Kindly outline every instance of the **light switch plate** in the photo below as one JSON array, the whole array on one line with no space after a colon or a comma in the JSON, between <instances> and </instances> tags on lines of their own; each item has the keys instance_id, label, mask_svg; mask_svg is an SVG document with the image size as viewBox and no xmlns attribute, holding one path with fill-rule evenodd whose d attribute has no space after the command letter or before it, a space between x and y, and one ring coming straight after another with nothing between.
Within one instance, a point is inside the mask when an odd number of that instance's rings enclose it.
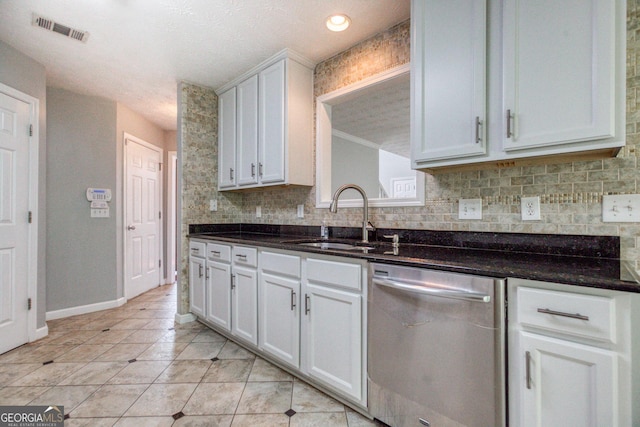
<instances>
[{"instance_id":1,"label":"light switch plate","mask_svg":"<svg viewBox=\"0 0 640 427\"><path fill-rule=\"evenodd\" d=\"M630 194L626 195L604 195L602 205L602 216L603 222L640 222L640 195L636 194Z\"/></svg>"},{"instance_id":2,"label":"light switch plate","mask_svg":"<svg viewBox=\"0 0 640 427\"><path fill-rule=\"evenodd\" d=\"M261 218L262 214L261 216L261 206L256 206L256 218Z\"/></svg>"},{"instance_id":3,"label":"light switch plate","mask_svg":"<svg viewBox=\"0 0 640 427\"><path fill-rule=\"evenodd\" d=\"M459 209L458 218L466 220L475 219L482 219L482 199L478 198L479 199L459 199Z\"/></svg>"},{"instance_id":4,"label":"light switch plate","mask_svg":"<svg viewBox=\"0 0 640 427\"><path fill-rule=\"evenodd\" d=\"M218 207L217 200L215 199L211 199L210 202L209 207L210 211L217 211Z\"/></svg>"},{"instance_id":5,"label":"light switch plate","mask_svg":"<svg viewBox=\"0 0 640 427\"><path fill-rule=\"evenodd\" d=\"M297 205L297 217L300 218L304 218L304 204L301 204Z\"/></svg>"}]
</instances>

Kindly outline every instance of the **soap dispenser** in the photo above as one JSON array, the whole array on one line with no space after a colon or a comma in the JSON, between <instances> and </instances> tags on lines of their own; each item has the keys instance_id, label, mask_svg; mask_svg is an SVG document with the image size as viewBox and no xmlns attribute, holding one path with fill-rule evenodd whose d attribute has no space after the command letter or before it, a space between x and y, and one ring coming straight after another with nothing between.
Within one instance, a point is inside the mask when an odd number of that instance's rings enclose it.
<instances>
[{"instance_id":1,"label":"soap dispenser","mask_svg":"<svg viewBox=\"0 0 640 427\"><path fill-rule=\"evenodd\" d=\"M322 239L328 239L329 237L329 229L324 220L322 222L320 234Z\"/></svg>"}]
</instances>

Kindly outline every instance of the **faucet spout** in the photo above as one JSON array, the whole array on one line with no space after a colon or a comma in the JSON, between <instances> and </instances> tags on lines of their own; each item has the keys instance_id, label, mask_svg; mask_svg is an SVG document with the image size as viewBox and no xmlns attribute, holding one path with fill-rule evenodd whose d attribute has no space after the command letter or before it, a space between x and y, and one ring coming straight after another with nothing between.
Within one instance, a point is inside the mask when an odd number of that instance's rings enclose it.
<instances>
[{"instance_id":1,"label":"faucet spout","mask_svg":"<svg viewBox=\"0 0 640 427\"><path fill-rule=\"evenodd\" d=\"M369 225L368 214L368 200L367 196L365 192L360 186L353 184L345 184L338 188L333 195L329 208L331 213L337 213L338 203L338 199L342 192L348 189L353 189L359 192L363 199L363 212L362 235L362 242L368 243L368 229Z\"/></svg>"}]
</instances>

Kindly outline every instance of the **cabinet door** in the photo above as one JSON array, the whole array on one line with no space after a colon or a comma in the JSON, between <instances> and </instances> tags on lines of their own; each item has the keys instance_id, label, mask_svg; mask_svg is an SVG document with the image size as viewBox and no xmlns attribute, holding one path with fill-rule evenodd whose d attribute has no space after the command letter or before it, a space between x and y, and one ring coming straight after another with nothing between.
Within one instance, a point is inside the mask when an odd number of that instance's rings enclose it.
<instances>
[{"instance_id":1,"label":"cabinet door","mask_svg":"<svg viewBox=\"0 0 640 427\"><path fill-rule=\"evenodd\" d=\"M285 157L286 141L285 136L287 119L286 112L286 60L282 60L260 72L259 77L259 125L260 129L259 146L259 174L261 183L283 182L285 178Z\"/></svg>"},{"instance_id":2,"label":"cabinet door","mask_svg":"<svg viewBox=\"0 0 640 427\"><path fill-rule=\"evenodd\" d=\"M358 400L362 400L362 318L361 295L317 285L306 283L304 290L304 299L301 303L304 311L302 338L304 342L305 372L312 377Z\"/></svg>"},{"instance_id":3,"label":"cabinet door","mask_svg":"<svg viewBox=\"0 0 640 427\"><path fill-rule=\"evenodd\" d=\"M433 160L481 155L486 153L486 48L487 42L486 31L487 21L486 0L420 0L412 2L412 117L412 158L414 167L421 167L421 163Z\"/></svg>"},{"instance_id":4,"label":"cabinet door","mask_svg":"<svg viewBox=\"0 0 640 427\"><path fill-rule=\"evenodd\" d=\"M206 319L220 326L226 330L230 330L231 322L231 268L229 264L211 261L207 261L207 314Z\"/></svg>"},{"instance_id":5,"label":"cabinet door","mask_svg":"<svg viewBox=\"0 0 640 427\"><path fill-rule=\"evenodd\" d=\"M260 278L259 319L259 345L261 349L269 353L291 366L297 368L299 367L300 330L300 318L299 299L300 281L289 279L261 272Z\"/></svg>"},{"instance_id":6,"label":"cabinet door","mask_svg":"<svg viewBox=\"0 0 640 427\"><path fill-rule=\"evenodd\" d=\"M237 336L252 344L257 345L258 341L257 336L257 296L258 292L257 285L257 275L256 270L248 268L233 266L232 299L232 306L231 310L232 314L232 333Z\"/></svg>"},{"instance_id":7,"label":"cabinet door","mask_svg":"<svg viewBox=\"0 0 640 427\"><path fill-rule=\"evenodd\" d=\"M232 187L236 185L236 106L236 88L234 87L220 95L218 99L219 128L218 143L218 160L219 188L225 188Z\"/></svg>"},{"instance_id":8,"label":"cabinet door","mask_svg":"<svg viewBox=\"0 0 640 427\"><path fill-rule=\"evenodd\" d=\"M200 258L190 257L189 262L189 289L190 311L194 314L201 317L205 316L206 299L205 290L205 260Z\"/></svg>"},{"instance_id":9,"label":"cabinet door","mask_svg":"<svg viewBox=\"0 0 640 427\"><path fill-rule=\"evenodd\" d=\"M258 77L255 75L240 83L237 87L237 138L238 160L237 164L238 172L238 185L250 185L258 183L258 82Z\"/></svg>"},{"instance_id":10,"label":"cabinet door","mask_svg":"<svg viewBox=\"0 0 640 427\"><path fill-rule=\"evenodd\" d=\"M617 394L617 358L614 352L525 332L520 332L521 352L518 356L524 364L522 386L521 427L548 426L580 427L591 426L618 426L617 411L615 404L618 400Z\"/></svg>"},{"instance_id":11,"label":"cabinet door","mask_svg":"<svg viewBox=\"0 0 640 427\"><path fill-rule=\"evenodd\" d=\"M505 0L504 13L504 112L505 118L504 147L507 151L607 138L615 135L614 125L616 70L616 38L616 0Z\"/></svg>"}]
</instances>

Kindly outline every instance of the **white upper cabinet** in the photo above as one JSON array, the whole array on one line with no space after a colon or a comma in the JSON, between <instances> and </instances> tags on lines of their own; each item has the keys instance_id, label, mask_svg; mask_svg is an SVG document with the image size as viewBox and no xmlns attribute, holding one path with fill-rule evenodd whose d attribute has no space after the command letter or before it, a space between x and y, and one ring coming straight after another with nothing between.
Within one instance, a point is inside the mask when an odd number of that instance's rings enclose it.
<instances>
[{"instance_id":1,"label":"white upper cabinet","mask_svg":"<svg viewBox=\"0 0 640 427\"><path fill-rule=\"evenodd\" d=\"M625 143L626 0L469 0L412 0L412 164L415 169L432 169L481 163L503 166L524 163L529 159L551 155L574 159L615 154Z\"/></svg>"},{"instance_id":2,"label":"white upper cabinet","mask_svg":"<svg viewBox=\"0 0 640 427\"><path fill-rule=\"evenodd\" d=\"M220 175L219 186L220 190L228 190L277 185L313 185L312 123L313 119L313 63L288 50L284 50L217 91L220 95L219 130L219 153ZM224 97L231 98L230 90L235 92L235 115L231 121L231 102L223 100ZM230 148L224 149L223 144L230 145L232 140L237 154L231 159Z\"/></svg>"},{"instance_id":3,"label":"white upper cabinet","mask_svg":"<svg viewBox=\"0 0 640 427\"><path fill-rule=\"evenodd\" d=\"M602 140L615 137L616 33L616 0L559 0L542 2L538 0L504 0L504 94L505 118L510 115L505 132L504 149L508 151L565 144L581 141Z\"/></svg>"},{"instance_id":4,"label":"white upper cabinet","mask_svg":"<svg viewBox=\"0 0 640 427\"><path fill-rule=\"evenodd\" d=\"M238 185L250 185L258 183L257 173L258 163L258 76L254 75L241 83L237 85L237 119L236 123L237 141L238 160L237 164L238 170Z\"/></svg>"},{"instance_id":5,"label":"white upper cabinet","mask_svg":"<svg viewBox=\"0 0 640 427\"><path fill-rule=\"evenodd\" d=\"M419 40L412 53L412 130L414 137L413 151L414 165L418 167L422 161L472 156L486 153L485 123L486 119L486 0L470 0L434 1L430 0L413 2L412 17L414 23L414 40Z\"/></svg>"},{"instance_id":6,"label":"white upper cabinet","mask_svg":"<svg viewBox=\"0 0 640 427\"><path fill-rule=\"evenodd\" d=\"M218 118L219 122L218 133L218 167L219 187L220 189L232 187L236 186L236 88L232 87L218 96Z\"/></svg>"},{"instance_id":7,"label":"white upper cabinet","mask_svg":"<svg viewBox=\"0 0 640 427\"><path fill-rule=\"evenodd\" d=\"M286 72L285 61L280 61L259 73L260 103L259 107L260 131L259 151L260 155L259 174L262 183L284 182L285 178L284 164L285 160L286 140L285 133L287 128L286 123L287 118L286 111L287 103Z\"/></svg>"}]
</instances>

